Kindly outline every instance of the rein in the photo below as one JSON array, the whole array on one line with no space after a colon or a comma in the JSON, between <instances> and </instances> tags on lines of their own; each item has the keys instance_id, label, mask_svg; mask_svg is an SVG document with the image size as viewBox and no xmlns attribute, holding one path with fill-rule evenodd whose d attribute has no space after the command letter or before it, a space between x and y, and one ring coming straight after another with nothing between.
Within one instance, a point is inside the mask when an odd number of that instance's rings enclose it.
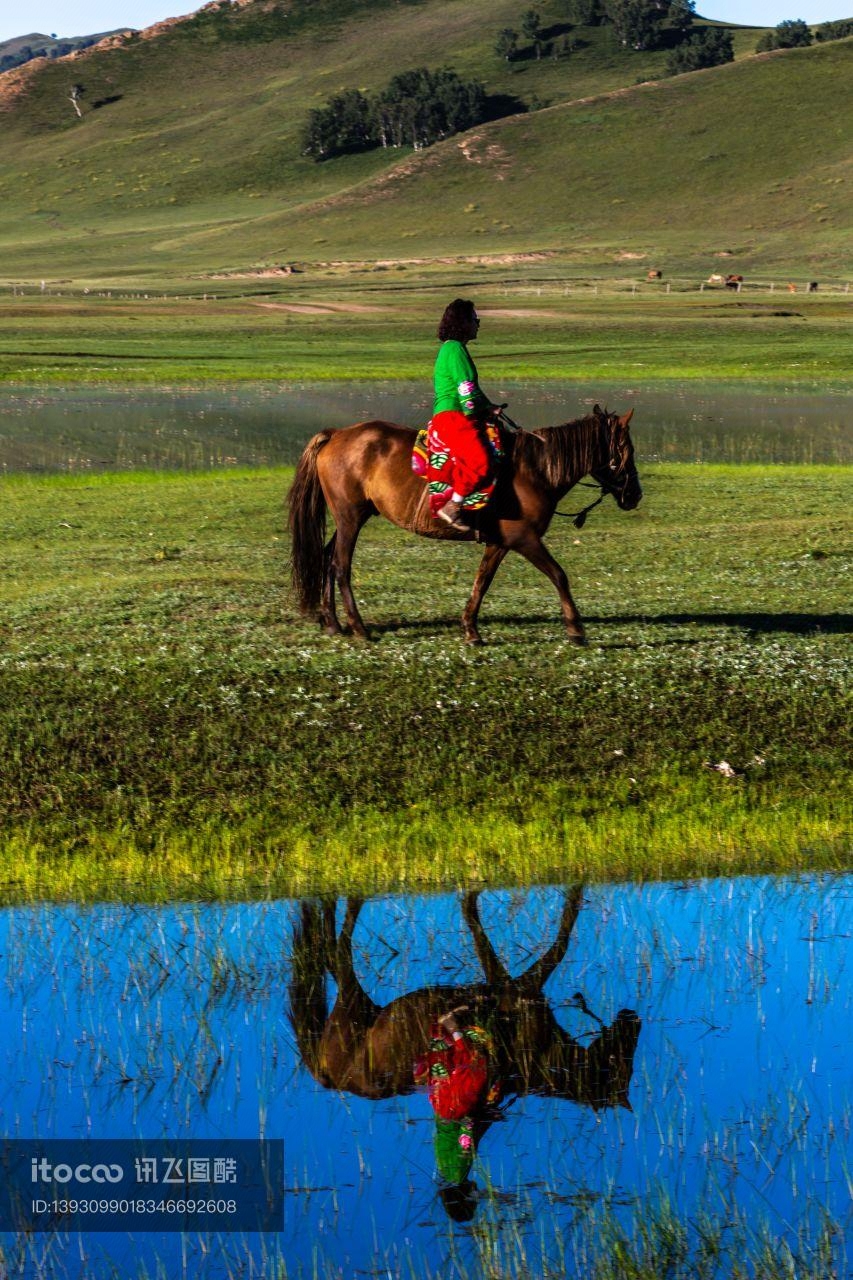
<instances>
[{"instance_id":1,"label":"rein","mask_svg":"<svg viewBox=\"0 0 853 1280\"><path fill-rule=\"evenodd\" d=\"M585 482L580 482L581 486L599 490L599 497L577 513L571 513L560 511L555 509L553 515L572 519L575 528L580 529L584 526L588 513L600 504L607 495L607 491L603 487Z\"/></svg>"}]
</instances>

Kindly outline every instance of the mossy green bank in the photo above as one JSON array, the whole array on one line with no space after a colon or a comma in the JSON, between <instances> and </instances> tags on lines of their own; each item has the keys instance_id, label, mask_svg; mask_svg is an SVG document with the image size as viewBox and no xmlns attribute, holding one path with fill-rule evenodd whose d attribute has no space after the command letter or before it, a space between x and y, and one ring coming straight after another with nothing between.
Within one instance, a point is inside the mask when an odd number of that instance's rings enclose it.
<instances>
[{"instance_id":1,"label":"mossy green bank","mask_svg":"<svg viewBox=\"0 0 853 1280\"><path fill-rule=\"evenodd\" d=\"M356 891L483 881L666 876L849 865L849 629L844 573L850 569L850 472L830 467L659 466L644 469L645 501L628 516L606 503L580 532L558 520L548 541L569 571L591 644L582 651L567 644L549 584L513 556L502 568L483 610L484 648L465 649L457 623L479 556L474 547L438 547L373 521L359 544L354 583L373 641L330 640L295 613L288 589L284 471L3 480L0 758L3 883L6 896L228 894L247 891Z\"/></svg>"}]
</instances>

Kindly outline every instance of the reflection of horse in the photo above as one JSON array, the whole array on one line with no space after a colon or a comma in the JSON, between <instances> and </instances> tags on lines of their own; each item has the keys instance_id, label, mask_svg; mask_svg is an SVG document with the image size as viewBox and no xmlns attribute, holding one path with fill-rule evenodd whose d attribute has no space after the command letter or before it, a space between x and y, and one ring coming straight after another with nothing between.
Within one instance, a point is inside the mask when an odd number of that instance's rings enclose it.
<instances>
[{"instance_id":1,"label":"reflection of horse","mask_svg":"<svg viewBox=\"0 0 853 1280\"><path fill-rule=\"evenodd\" d=\"M360 529L376 513L410 532L436 538L480 541L487 544L461 623L468 643L480 643L476 620L483 597L508 550L517 551L551 580L559 595L564 623L571 641L584 644L584 630L564 572L541 541L561 498L588 473L605 492L613 495L621 509L634 509L642 497L628 427L631 415L608 414L596 405L592 416L577 421L532 432L519 432L508 439L508 455L489 506L481 513L476 531L462 532L431 518L426 485L410 470L415 431L381 420L318 433L308 442L300 460L289 496L293 585L303 613L316 616L330 635L341 631L335 608L335 584L339 588L352 632L363 639L367 634L351 589L351 563ZM324 548L327 504L337 528Z\"/></svg>"},{"instance_id":2,"label":"reflection of horse","mask_svg":"<svg viewBox=\"0 0 853 1280\"><path fill-rule=\"evenodd\" d=\"M628 1106L627 1093L640 1026L637 1014L623 1009L611 1025L603 1026L578 994L574 1000L600 1025L600 1031L586 1047L559 1026L542 989L564 958L583 898L580 886L567 891L555 942L519 976L512 978L496 954L480 920L476 893L466 894L461 907L486 979L485 983L427 987L404 994L384 1006L377 1005L364 990L355 972L352 941L361 903L348 902L340 935L336 936L335 905L304 902L294 942L291 1016L301 1057L313 1076L326 1087L377 1099L413 1091L413 1061L427 1050L432 1023L452 1006L467 1006L472 1020L488 1025L494 1042L495 1069L503 1084L504 1096L534 1094L564 1098L596 1107ZM338 986L335 1004L329 1013L326 998L327 972Z\"/></svg>"}]
</instances>

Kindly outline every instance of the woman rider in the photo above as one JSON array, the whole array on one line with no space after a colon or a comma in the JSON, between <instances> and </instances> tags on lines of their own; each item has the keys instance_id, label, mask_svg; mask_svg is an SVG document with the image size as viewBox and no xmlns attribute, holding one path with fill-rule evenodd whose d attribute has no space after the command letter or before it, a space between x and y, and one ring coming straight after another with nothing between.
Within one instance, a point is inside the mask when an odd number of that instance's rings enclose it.
<instances>
[{"instance_id":1,"label":"woman rider","mask_svg":"<svg viewBox=\"0 0 853 1280\"><path fill-rule=\"evenodd\" d=\"M499 414L502 406L491 403L479 387L476 367L467 350L467 344L477 338L480 323L473 302L457 298L447 306L438 328L439 348L434 370L435 399L429 433L431 452L445 452L450 455L451 469L449 477L451 492L449 499L434 514L453 527L469 531L469 527L460 517L465 498L482 487L489 477L493 465L491 449L485 433L485 422Z\"/></svg>"}]
</instances>

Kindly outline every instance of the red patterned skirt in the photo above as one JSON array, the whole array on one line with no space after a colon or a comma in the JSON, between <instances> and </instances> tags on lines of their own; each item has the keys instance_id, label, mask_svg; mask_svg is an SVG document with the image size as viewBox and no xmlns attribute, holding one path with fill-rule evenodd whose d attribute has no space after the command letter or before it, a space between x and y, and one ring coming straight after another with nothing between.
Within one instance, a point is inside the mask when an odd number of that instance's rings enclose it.
<instances>
[{"instance_id":1,"label":"red patterned skirt","mask_svg":"<svg viewBox=\"0 0 853 1280\"><path fill-rule=\"evenodd\" d=\"M456 411L445 411L434 416L425 432L419 433L415 446L412 461L413 470L428 482L430 508L433 515L446 503L454 490L464 496L464 510L478 510L486 506L495 487L499 460L503 455L498 428L490 424L481 424Z\"/></svg>"}]
</instances>

